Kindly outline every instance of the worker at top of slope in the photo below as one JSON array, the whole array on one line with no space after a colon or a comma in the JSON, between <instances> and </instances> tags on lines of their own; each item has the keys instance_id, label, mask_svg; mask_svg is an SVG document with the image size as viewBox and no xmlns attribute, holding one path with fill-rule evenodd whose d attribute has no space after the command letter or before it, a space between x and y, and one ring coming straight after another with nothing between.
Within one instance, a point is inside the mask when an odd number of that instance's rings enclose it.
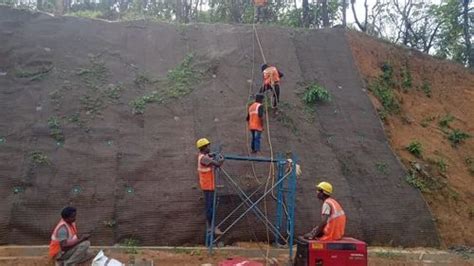
<instances>
[{"instance_id":1,"label":"worker at top of slope","mask_svg":"<svg viewBox=\"0 0 474 266\"><path fill-rule=\"evenodd\" d=\"M264 109L262 103L264 98L264 94L257 94L255 97L255 102L250 105L248 109L246 120L248 123L248 127L250 131L252 139L251 140L251 147L252 153L256 153L260 151L261 135L263 128L263 121Z\"/></svg>"},{"instance_id":2,"label":"worker at top of slope","mask_svg":"<svg viewBox=\"0 0 474 266\"><path fill-rule=\"evenodd\" d=\"M56 260L56 265L75 265L79 263L84 262L92 258L94 256L88 250L90 246L89 237L87 234L79 237L75 221L76 221L76 216L77 210L73 207L67 207L62 210L61 215L62 218L55 227L51 236L51 241L49 247L49 258Z\"/></svg>"},{"instance_id":3,"label":"worker at top of slope","mask_svg":"<svg viewBox=\"0 0 474 266\"><path fill-rule=\"evenodd\" d=\"M273 108L276 108L278 103L279 103L280 89L280 79L284 76L282 72L281 72L274 66L270 66L266 64L262 64L261 70L263 74L263 84L260 90L260 93L264 93L265 91L270 90L272 91L273 98L272 105Z\"/></svg>"},{"instance_id":4,"label":"worker at top of slope","mask_svg":"<svg viewBox=\"0 0 474 266\"><path fill-rule=\"evenodd\" d=\"M330 196L333 192L333 188L331 184L327 182L321 182L316 186L317 192L317 196L323 203L321 214L321 221L319 225L315 227L312 231L304 235L304 238L308 239L329 240L338 240L342 239L345 230L346 218L345 214L340 204L333 198Z\"/></svg>"},{"instance_id":5,"label":"worker at top of slope","mask_svg":"<svg viewBox=\"0 0 474 266\"><path fill-rule=\"evenodd\" d=\"M253 1L256 9L255 16L256 16L255 19L256 23L263 22L264 22L265 14L264 9L267 4L268 0L255 0Z\"/></svg>"},{"instance_id":6,"label":"worker at top of slope","mask_svg":"<svg viewBox=\"0 0 474 266\"><path fill-rule=\"evenodd\" d=\"M215 154L210 153L210 141L205 138L201 138L196 142L196 146L199 150L198 159L198 167L197 167L199 178L200 187L204 194L205 200L205 210L206 216L207 228L211 228L212 219L214 212L214 203L215 179L215 174L214 172L216 167L220 167L224 163L224 159L221 155ZM222 234L221 230L216 227L215 230L215 234Z\"/></svg>"}]
</instances>

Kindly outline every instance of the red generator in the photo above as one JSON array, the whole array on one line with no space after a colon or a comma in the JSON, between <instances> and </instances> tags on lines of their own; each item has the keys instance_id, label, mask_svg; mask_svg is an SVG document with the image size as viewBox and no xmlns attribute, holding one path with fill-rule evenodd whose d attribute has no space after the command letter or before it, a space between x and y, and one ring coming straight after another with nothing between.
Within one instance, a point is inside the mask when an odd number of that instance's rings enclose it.
<instances>
[{"instance_id":1,"label":"red generator","mask_svg":"<svg viewBox=\"0 0 474 266\"><path fill-rule=\"evenodd\" d=\"M345 237L343 239L335 241L304 240L302 239L297 239L297 250L294 265L299 266L344 266L348 265L353 266L368 266L367 253L367 244L364 242L353 238Z\"/></svg>"}]
</instances>

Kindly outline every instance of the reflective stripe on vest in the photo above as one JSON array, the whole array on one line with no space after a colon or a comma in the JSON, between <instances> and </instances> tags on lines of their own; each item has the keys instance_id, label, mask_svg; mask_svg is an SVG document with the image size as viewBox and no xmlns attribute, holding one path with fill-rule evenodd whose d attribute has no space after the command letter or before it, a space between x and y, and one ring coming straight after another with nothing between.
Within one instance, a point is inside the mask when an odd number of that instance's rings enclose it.
<instances>
[{"instance_id":1,"label":"reflective stripe on vest","mask_svg":"<svg viewBox=\"0 0 474 266\"><path fill-rule=\"evenodd\" d=\"M201 160L206 154L199 153L198 158L198 168L197 168L199 176L199 181L201 189L204 190L211 191L215 189L214 176L213 167L211 166L206 166L201 164Z\"/></svg>"},{"instance_id":2,"label":"reflective stripe on vest","mask_svg":"<svg viewBox=\"0 0 474 266\"><path fill-rule=\"evenodd\" d=\"M324 201L331 207L331 213L323 232L324 233L320 240L338 240L342 238L344 234L345 229L346 217L344 212L342 208L338 202L331 198L329 198Z\"/></svg>"},{"instance_id":3,"label":"reflective stripe on vest","mask_svg":"<svg viewBox=\"0 0 474 266\"><path fill-rule=\"evenodd\" d=\"M249 123L248 125L250 130L264 131L263 130L263 123L262 119L258 116L258 110L261 105L261 103L255 102L249 107L248 111L249 113Z\"/></svg>"},{"instance_id":4,"label":"reflective stripe on vest","mask_svg":"<svg viewBox=\"0 0 474 266\"><path fill-rule=\"evenodd\" d=\"M263 72L264 85L271 85L278 84L280 80L280 77L277 68L273 66L266 68Z\"/></svg>"},{"instance_id":5,"label":"reflective stripe on vest","mask_svg":"<svg viewBox=\"0 0 474 266\"><path fill-rule=\"evenodd\" d=\"M50 258L54 258L57 254L61 252L60 242L57 236L59 228L63 226L65 226L68 232L68 240L75 239L77 239L77 228L75 223L71 224L73 225L71 226L66 222L62 219L61 219L56 226L51 236L51 241L49 247L49 256Z\"/></svg>"},{"instance_id":6,"label":"reflective stripe on vest","mask_svg":"<svg viewBox=\"0 0 474 266\"><path fill-rule=\"evenodd\" d=\"M201 164L201 159L206 155L200 153L198 156L198 166L197 168L198 172L203 173L212 171L212 167L208 166L205 166Z\"/></svg>"}]
</instances>

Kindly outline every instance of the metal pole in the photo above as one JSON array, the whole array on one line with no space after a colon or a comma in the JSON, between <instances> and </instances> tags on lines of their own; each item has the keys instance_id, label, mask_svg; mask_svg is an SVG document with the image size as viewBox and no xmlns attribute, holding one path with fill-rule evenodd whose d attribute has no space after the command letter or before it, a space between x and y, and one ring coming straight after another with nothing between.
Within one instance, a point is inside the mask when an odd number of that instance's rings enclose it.
<instances>
[{"instance_id":1,"label":"metal pole","mask_svg":"<svg viewBox=\"0 0 474 266\"><path fill-rule=\"evenodd\" d=\"M289 195L288 200L289 198L289 208L288 213L289 219L288 223L290 235L289 236L289 257L290 261L292 260L293 256L293 252L294 230L294 225L295 211L296 189L297 182L296 169L296 157L292 155L292 169L291 174L289 180Z\"/></svg>"},{"instance_id":2,"label":"metal pole","mask_svg":"<svg viewBox=\"0 0 474 266\"><path fill-rule=\"evenodd\" d=\"M252 209L256 216L265 224L270 227L270 228L275 235L275 236L279 236L283 237L273 224L269 221L267 215L266 217L256 205L255 208ZM249 207L251 206L252 201L238 185L235 181L233 181L231 177L223 170L224 174L230 181L239 191L240 192L239 196L242 201ZM246 199L242 198L245 197Z\"/></svg>"},{"instance_id":3,"label":"metal pole","mask_svg":"<svg viewBox=\"0 0 474 266\"><path fill-rule=\"evenodd\" d=\"M215 185L213 196L212 214L211 225L211 229L208 233L210 236L209 247L208 245L209 254L212 254L214 242L214 238L215 226L214 228L215 222L216 211L217 193L217 185L216 187ZM215 170L215 177L214 184L216 185L219 176L220 170L221 169L217 168Z\"/></svg>"},{"instance_id":4,"label":"metal pole","mask_svg":"<svg viewBox=\"0 0 474 266\"><path fill-rule=\"evenodd\" d=\"M278 186L277 191L277 200L276 221L276 226L279 233L280 231L282 226L283 212L283 183L285 182L281 182ZM277 164L278 173L277 178L278 181L283 179L283 164L279 161ZM278 244L279 242L279 238L276 234L275 237L275 243Z\"/></svg>"},{"instance_id":5,"label":"metal pole","mask_svg":"<svg viewBox=\"0 0 474 266\"><path fill-rule=\"evenodd\" d=\"M274 159L263 157L251 157L235 155L229 155L227 154L223 156L226 160L230 160L245 161L265 162L276 162L281 161L278 159Z\"/></svg>"},{"instance_id":6,"label":"metal pole","mask_svg":"<svg viewBox=\"0 0 474 266\"><path fill-rule=\"evenodd\" d=\"M243 213L235 220L234 221L223 233L224 234L227 232L239 221L253 208L265 198L272 190L282 182L285 178L282 178L282 179L278 181L271 187L259 198ZM215 241L219 240L222 236L223 235L219 236L213 241Z\"/></svg>"}]
</instances>

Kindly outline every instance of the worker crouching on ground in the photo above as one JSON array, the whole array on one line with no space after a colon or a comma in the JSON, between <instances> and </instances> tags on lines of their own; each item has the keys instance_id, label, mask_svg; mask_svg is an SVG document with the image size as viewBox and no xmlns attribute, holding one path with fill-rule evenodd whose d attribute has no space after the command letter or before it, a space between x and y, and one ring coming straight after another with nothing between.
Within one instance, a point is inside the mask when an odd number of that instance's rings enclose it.
<instances>
[{"instance_id":1,"label":"worker crouching on ground","mask_svg":"<svg viewBox=\"0 0 474 266\"><path fill-rule=\"evenodd\" d=\"M346 221L346 217L344 212L340 204L334 199L330 196L333 191L332 185L327 182L321 182L316 186L317 192L317 196L323 203L321 214L321 221L319 225L314 228L311 232L304 235L304 238L309 239L328 240L340 240L344 235Z\"/></svg>"},{"instance_id":2,"label":"worker crouching on ground","mask_svg":"<svg viewBox=\"0 0 474 266\"><path fill-rule=\"evenodd\" d=\"M248 121L248 127L250 131L252 139L251 140L251 147L252 153L256 153L260 151L261 136L263 129L263 121L264 109L262 103L264 98L264 94L257 94L255 97L255 102L249 106L246 120Z\"/></svg>"},{"instance_id":3,"label":"worker crouching on ground","mask_svg":"<svg viewBox=\"0 0 474 266\"><path fill-rule=\"evenodd\" d=\"M214 203L215 179L215 168L220 166L224 163L224 158L220 155L210 153L210 142L207 138L202 138L197 141L196 145L199 150L198 161L198 167L199 181L201 189L204 193L205 201L205 208L206 214L207 228L211 228L212 218L214 214ZM215 230L215 234L222 234L221 230L216 227Z\"/></svg>"},{"instance_id":4,"label":"worker crouching on ground","mask_svg":"<svg viewBox=\"0 0 474 266\"><path fill-rule=\"evenodd\" d=\"M62 210L61 215L62 219L58 223L54 229L51 237L51 241L49 247L49 257L55 260L57 265L75 265L87 261L95 256L88 251L90 246L89 237L87 234L79 237L75 221L77 210L73 207L67 207Z\"/></svg>"},{"instance_id":5,"label":"worker crouching on ground","mask_svg":"<svg viewBox=\"0 0 474 266\"><path fill-rule=\"evenodd\" d=\"M276 109L278 102L279 104L280 88L280 80L284 75L274 66L270 66L266 64L262 64L261 70L263 74L263 85L260 90L260 93L263 93L268 90L272 91L273 96L272 107Z\"/></svg>"}]
</instances>

